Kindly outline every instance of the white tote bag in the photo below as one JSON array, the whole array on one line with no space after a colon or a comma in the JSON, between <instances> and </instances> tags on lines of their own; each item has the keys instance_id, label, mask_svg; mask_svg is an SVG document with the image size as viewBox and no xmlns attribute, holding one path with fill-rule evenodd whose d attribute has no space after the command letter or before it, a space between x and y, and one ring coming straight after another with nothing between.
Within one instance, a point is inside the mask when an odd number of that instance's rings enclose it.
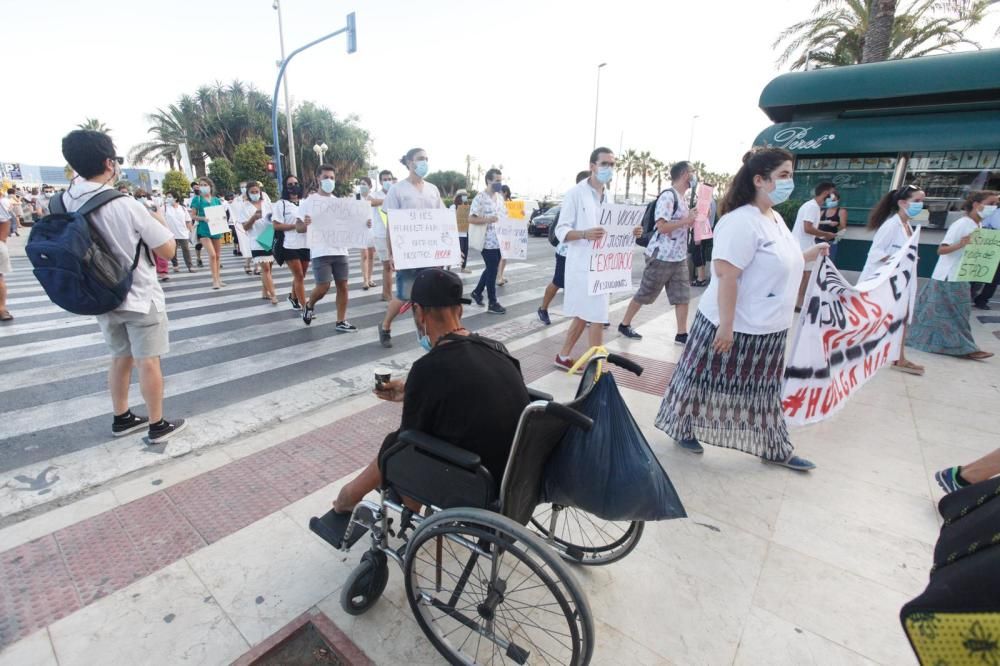
<instances>
[{"instance_id":1,"label":"white tote bag","mask_svg":"<svg viewBox=\"0 0 1000 666\"><path fill-rule=\"evenodd\" d=\"M468 241L470 249L473 249L481 251L485 243L487 225L470 223L468 231Z\"/></svg>"}]
</instances>

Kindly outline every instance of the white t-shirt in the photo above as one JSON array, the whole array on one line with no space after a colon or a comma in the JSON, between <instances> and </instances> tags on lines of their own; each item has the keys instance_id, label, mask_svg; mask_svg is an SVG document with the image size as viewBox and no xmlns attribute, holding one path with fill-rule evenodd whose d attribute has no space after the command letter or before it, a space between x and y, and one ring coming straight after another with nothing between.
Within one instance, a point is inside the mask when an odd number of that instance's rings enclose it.
<instances>
[{"instance_id":1,"label":"white t-shirt","mask_svg":"<svg viewBox=\"0 0 1000 666\"><path fill-rule=\"evenodd\" d=\"M943 255L938 256L936 265L931 278L939 281L952 281L956 278L961 260L965 251L965 247L956 251ZM964 238L980 228L978 224L967 215L950 224L940 245L956 245Z\"/></svg>"},{"instance_id":2,"label":"white t-shirt","mask_svg":"<svg viewBox=\"0 0 1000 666\"><path fill-rule=\"evenodd\" d=\"M723 216L715 228L713 242L713 278L700 300L699 311L717 327L720 323L718 281L714 260L725 260L743 271L737 282L737 298L733 328L734 332L757 335L774 333L788 329L791 322L804 265L801 247L777 212L772 209L773 218L766 216L754 205L747 204Z\"/></svg>"},{"instance_id":3,"label":"white t-shirt","mask_svg":"<svg viewBox=\"0 0 1000 666\"><path fill-rule=\"evenodd\" d=\"M144 206L131 197L122 197L105 205L89 217L114 254L125 265L130 266L135 256L137 245L141 239L151 250L173 240L172 232L152 216ZM117 310L149 314L152 305L159 311L166 311L164 295L156 276L155 265L147 260L143 252L134 272L130 291ZM77 181L61 196L66 210L72 212L78 210L97 193L112 189L106 185L100 186L88 181Z\"/></svg>"},{"instance_id":4,"label":"white t-shirt","mask_svg":"<svg viewBox=\"0 0 1000 666\"><path fill-rule=\"evenodd\" d=\"M665 235L655 231L645 251L646 256L652 257L662 261L671 262L686 261L688 254L688 227L683 227ZM655 220L663 219L671 222L683 219L689 214L689 207L684 198L671 188L662 193L657 200L654 213Z\"/></svg>"},{"instance_id":5,"label":"white t-shirt","mask_svg":"<svg viewBox=\"0 0 1000 666\"><path fill-rule=\"evenodd\" d=\"M255 243L258 236L263 233L266 228L271 225L272 219L271 207L268 203L261 201L261 217L255 221L247 233L251 246L251 250L261 250L266 249ZM237 224L242 225L251 219L257 210L253 203L249 201L234 200L232 204L233 220L234 225Z\"/></svg>"},{"instance_id":6,"label":"white t-shirt","mask_svg":"<svg viewBox=\"0 0 1000 666\"><path fill-rule=\"evenodd\" d=\"M186 224L191 221L189 210L181 205L167 205L164 209L164 216L175 239L185 240L189 238L189 230Z\"/></svg>"},{"instance_id":7,"label":"white t-shirt","mask_svg":"<svg viewBox=\"0 0 1000 666\"><path fill-rule=\"evenodd\" d=\"M424 180L422 188L418 190L407 178L394 184L386 195L382 208L386 210L395 209L405 209L444 208L439 192L436 186Z\"/></svg>"},{"instance_id":8,"label":"white t-shirt","mask_svg":"<svg viewBox=\"0 0 1000 666\"><path fill-rule=\"evenodd\" d=\"M900 217L897 213L884 222L875 233L868 254L859 282L866 280L877 272L885 264L885 260L893 255L900 249L909 244L910 237Z\"/></svg>"},{"instance_id":9,"label":"white t-shirt","mask_svg":"<svg viewBox=\"0 0 1000 666\"><path fill-rule=\"evenodd\" d=\"M0 222L10 222L14 217L12 207L13 209L12 203L9 197L5 196L0 197Z\"/></svg>"},{"instance_id":10,"label":"white t-shirt","mask_svg":"<svg viewBox=\"0 0 1000 666\"><path fill-rule=\"evenodd\" d=\"M300 207L288 200L281 199L273 204L272 209L272 220L281 224L294 224L301 216L299 212ZM298 250L307 248L307 234L298 232L293 229L284 232L284 236L283 247L287 249Z\"/></svg>"},{"instance_id":11,"label":"white t-shirt","mask_svg":"<svg viewBox=\"0 0 1000 666\"><path fill-rule=\"evenodd\" d=\"M816 237L806 233L805 226L805 222L810 222L814 227L818 227L822 214L820 207L814 199L810 199L801 205L798 210L792 232L794 236L798 241L803 252L808 250L816 244Z\"/></svg>"},{"instance_id":12,"label":"white t-shirt","mask_svg":"<svg viewBox=\"0 0 1000 666\"><path fill-rule=\"evenodd\" d=\"M328 244L322 234L311 233L307 232L307 242L310 255L312 259L325 256L347 256L349 251L345 248L332 246ZM312 212L318 205L322 205L322 201L318 200L328 198L332 199L337 198L332 195L324 195L317 193L311 195L303 201L300 202L297 218L304 221L306 216L311 216Z\"/></svg>"}]
</instances>

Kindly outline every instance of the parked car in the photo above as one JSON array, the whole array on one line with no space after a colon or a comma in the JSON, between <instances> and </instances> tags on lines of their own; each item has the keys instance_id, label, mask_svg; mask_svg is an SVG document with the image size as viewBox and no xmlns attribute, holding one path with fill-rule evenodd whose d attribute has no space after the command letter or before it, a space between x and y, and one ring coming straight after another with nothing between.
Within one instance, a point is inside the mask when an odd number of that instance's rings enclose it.
<instances>
[{"instance_id":1,"label":"parked car","mask_svg":"<svg viewBox=\"0 0 1000 666\"><path fill-rule=\"evenodd\" d=\"M547 236L550 225L554 223L556 217L560 209L560 206L556 206L534 217L529 224L529 235L536 236Z\"/></svg>"}]
</instances>

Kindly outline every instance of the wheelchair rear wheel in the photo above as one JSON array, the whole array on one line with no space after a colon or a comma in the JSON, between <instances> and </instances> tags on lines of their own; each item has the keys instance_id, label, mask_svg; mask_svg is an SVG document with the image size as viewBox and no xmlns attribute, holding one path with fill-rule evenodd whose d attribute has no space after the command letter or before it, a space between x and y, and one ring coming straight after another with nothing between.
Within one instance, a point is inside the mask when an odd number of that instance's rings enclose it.
<instances>
[{"instance_id":1,"label":"wheelchair rear wheel","mask_svg":"<svg viewBox=\"0 0 1000 666\"><path fill-rule=\"evenodd\" d=\"M560 556L567 561L577 564L593 566L606 565L624 558L637 546L644 529L644 522L610 521L604 520L577 508L548 504L539 504L531 520L532 527L538 531L544 539L548 539L552 530L552 542ZM555 521L553 529L553 516Z\"/></svg>"},{"instance_id":2,"label":"wheelchair rear wheel","mask_svg":"<svg viewBox=\"0 0 1000 666\"><path fill-rule=\"evenodd\" d=\"M584 665L590 662L594 644L593 621L587 600L571 572L544 542L524 527L503 516L485 510L457 508L440 512L424 521L411 538L407 548L404 572L409 604L422 630L438 651L454 664L489 663L531 663Z\"/></svg>"},{"instance_id":3,"label":"wheelchair rear wheel","mask_svg":"<svg viewBox=\"0 0 1000 666\"><path fill-rule=\"evenodd\" d=\"M348 614L355 615L362 614L372 607L385 590L389 575L387 558L383 552L370 550L366 552L362 559L346 580L341 592L341 606Z\"/></svg>"}]
</instances>

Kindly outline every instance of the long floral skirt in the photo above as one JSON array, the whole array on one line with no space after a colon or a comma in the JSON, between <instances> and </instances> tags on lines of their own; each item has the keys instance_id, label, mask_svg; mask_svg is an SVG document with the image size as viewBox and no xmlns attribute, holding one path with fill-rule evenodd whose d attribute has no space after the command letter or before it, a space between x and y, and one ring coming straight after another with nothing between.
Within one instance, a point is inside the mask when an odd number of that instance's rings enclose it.
<instances>
[{"instance_id":1,"label":"long floral skirt","mask_svg":"<svg viewBox=\"0 0 1000 666\"><path fill-rule=\"evenodd\" d=\"M925 352L961 356L977 351L978 348L972 336L970 320L971 310L970 283L945 281L930 279L919 292L915 307L913 321L907 332L906 345Z\"/></svg>"},{"instance_id":2,"label":"long floral skirt","mask_svg":"<svg viewBox=\"0 0 1000 666\"><path fill-rule=\"evenodd\" d=\"M719 354L712 348L717 328L699 312L690 333L686 347L660 406L655 425L676 440L695 438L705 444L741 450L752 455L772 460L785 460L793 450L783 414L781 392L787 331L758 335L735 333L733 347L726 354Z\"/></svg>"}]
</instances>

